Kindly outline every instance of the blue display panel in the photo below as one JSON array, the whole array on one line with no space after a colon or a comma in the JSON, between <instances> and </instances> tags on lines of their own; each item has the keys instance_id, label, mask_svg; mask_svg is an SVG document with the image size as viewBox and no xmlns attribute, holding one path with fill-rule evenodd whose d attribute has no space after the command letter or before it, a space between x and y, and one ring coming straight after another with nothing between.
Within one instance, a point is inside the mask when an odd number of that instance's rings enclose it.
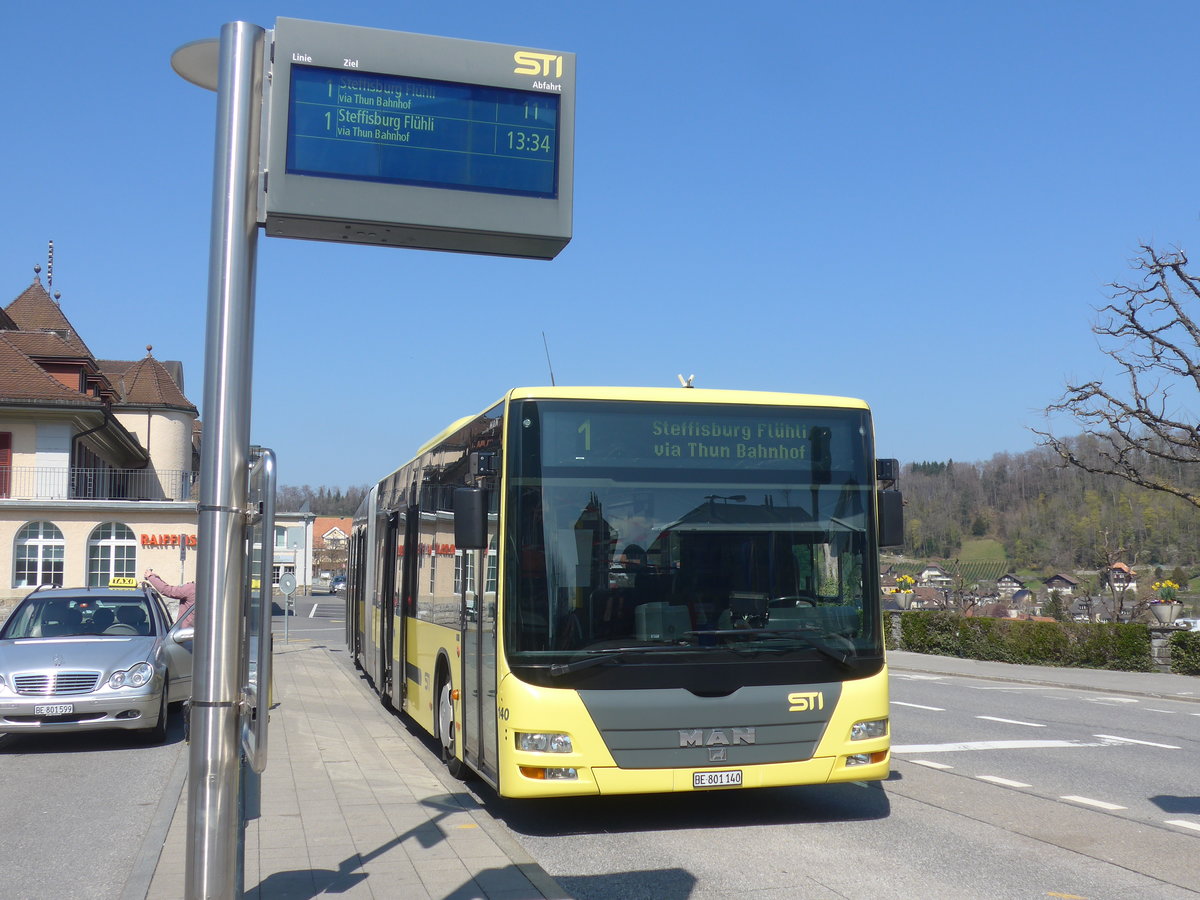
<instances>
[{"instance_id":1,"label":"blue display panel","mask_svg":"<svg viewBox=\"0 0 1200 900\"><path fill-rule=\"evenodd\" d=\"M287 172L296 174L551 198L558 194L558 153L559 95L300 65L292 65L287 128Z\"/></svg>"}]
</instances>

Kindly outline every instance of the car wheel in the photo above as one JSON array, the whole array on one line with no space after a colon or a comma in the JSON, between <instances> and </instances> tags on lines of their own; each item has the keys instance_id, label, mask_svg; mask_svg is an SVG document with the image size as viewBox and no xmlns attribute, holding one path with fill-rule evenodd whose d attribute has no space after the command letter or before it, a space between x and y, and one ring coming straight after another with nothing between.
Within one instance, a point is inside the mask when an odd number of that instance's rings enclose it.
<instances>
[{"instance_id":1,"label":"car wheel","mask_svg":"<svg viewBox=\"0 0 1200 900\"><path fill-rule=\"evenodd\" d=\"M165 742L167 736L169 720L168 687L169 681L164 673L163 684L159 714L157 724L143 731L143 737L146 743L159 744Z\"/></svg>"},{"instance_id":2,"label":"car wheel","mask_svg":"<svg viewBox=\"0 0 1200 900\"><path fill-rule=\"evenodd\" d=\"M456 755L456 743L451 681L447 676L442 682L438 693L437 724L438 736L442 750L442 757L450 774L457 779L466 779L468 772L467 767Z\"/></svg>"}]
</instances>

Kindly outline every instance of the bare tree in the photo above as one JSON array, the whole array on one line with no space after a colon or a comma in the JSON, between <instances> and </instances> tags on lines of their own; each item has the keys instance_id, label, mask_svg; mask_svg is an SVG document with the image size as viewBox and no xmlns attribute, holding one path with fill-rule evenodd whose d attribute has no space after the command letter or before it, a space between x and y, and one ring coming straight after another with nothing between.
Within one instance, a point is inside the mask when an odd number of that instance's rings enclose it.
<instances>
[{"instance_id":1,"label":"bare tree","mask_svg":"<svg viewBox=\"0 0 1200 900\"><path fill-rule=\"evenodd\" d=\"M1099 309L1100 318L1091 330L1101 339L1102 351L1120 367L1120 386L1110 386L1099 380L1067 385L1064 395L1046 411L1067 413L1082 425L1087 441L1058 438L1048 432L1034 430L1065 464L1093 473L1115 476L1140 487L1172 494L1200 508L1200 489L1194 476L1183 464L1200 461L1200 428L1189 411L1200 399L1200 277L1189 274L1187 254L1177 248L1164 254L1144 243L1131 268L1142 273L1141 279L1129 284L1112 283L1111 303Z\"/></svg>"}]
</instances>

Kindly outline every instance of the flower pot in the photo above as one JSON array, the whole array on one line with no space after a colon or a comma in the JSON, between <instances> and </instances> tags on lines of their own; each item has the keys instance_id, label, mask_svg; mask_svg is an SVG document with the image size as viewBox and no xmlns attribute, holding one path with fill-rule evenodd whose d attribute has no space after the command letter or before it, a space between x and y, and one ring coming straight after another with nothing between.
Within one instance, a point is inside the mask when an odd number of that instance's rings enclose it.
<instances>
[{"instance_id":1,"label":"flower pot","mask_svg":"<svg viewBox=\"0 0 1200 900\"><path fill-rule=\"evenodd\" d=\"M1173 602L1175 603L1151 603L1149 607L1152 613L1160 624L1168 625L1173 624L1176 618L1182 613L1183 603Z\"/></svg>"},{"instance_id":2,"label":"flower pot","mask_svg":"<svg viewBox=\"0 0 1200 900\"><path fill-rule=\"evenodd\" d=\"M912 592L897 592L894 596L902 610L910 610L914 595Z\"/></svg>"}]
</instances>

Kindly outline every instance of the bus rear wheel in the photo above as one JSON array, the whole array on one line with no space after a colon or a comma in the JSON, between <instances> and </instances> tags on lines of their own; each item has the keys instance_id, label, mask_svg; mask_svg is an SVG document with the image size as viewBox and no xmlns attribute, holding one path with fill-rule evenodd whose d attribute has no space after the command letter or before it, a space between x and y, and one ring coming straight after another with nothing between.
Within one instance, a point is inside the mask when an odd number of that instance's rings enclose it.
<instances>
[{"instance_id":1,"label":"bus rear wheel","mask_svg":"<svg viewBox=\"0 0 1200 900\"><path fill-rule=\"evenodd\" d=\"M450 774L457 779L465 779L468 774L467 766L456 756L457 744L454 716L452 686L449 677L445 676L442 681L438 693L437 723L438 737L441 747L442 757Z\"/></svg>"}]
</instances>

